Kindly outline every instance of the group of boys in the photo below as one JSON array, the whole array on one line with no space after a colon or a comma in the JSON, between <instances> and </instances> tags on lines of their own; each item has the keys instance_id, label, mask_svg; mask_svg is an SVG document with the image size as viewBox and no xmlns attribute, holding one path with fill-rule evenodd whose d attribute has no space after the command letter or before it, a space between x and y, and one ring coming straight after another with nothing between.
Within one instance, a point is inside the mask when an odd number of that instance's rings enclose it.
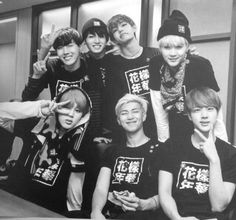
<instances>
[{"instance_id":1,"label":"group of boys","mask_svg":"<svg viewBox=\"0 0 236 220\"><path fill-rule=\"evenodd\" d=\"M97 182L93 195L91 217L95 219L115 218L138 219L214 219L223 220L227 213L223 212L230 202L234 193L236 180L235 172L236 168L235 159L236 153L232 146L216 138L212 132L220 107L220 102L218 96L213 90L204 87L193 90L186 98L187 112L195 128L194 133L179 143L172 143L171 139L164 144L158 143L155 120L152 107L147 105L150 101L149 78L149 60L158 53L157 49L141 47L135 35L136 26L132 19L124 15L115 15L108 22L107 27L102 20L94 18L86 22L82 29L82 36L72 28L63 28L55 32L53 27L51 33L43 38L41 43L42 47L38 54L40 58L33 66L34 71L29 80L22 94L22 101L35 100L43 89L49 86L52 99L65 89L71 87L79 87L85 90L90 97L93 105L92 116L88 128L88 132L93 138L94 151L99 147L108 148L103 155L100 172L95 168L93 183ZM81 210L82 197L81 184L77 184L81 180L74 169L70 177L67 195L67 207L69 211ZM107 54L111 48L107 44L110 38L117 46L114 51L119 55ZM47 54L52 45L59 57L51 60ZM88 53L81 55L80 46L83 40L87 46ZM194 146L193 152L188 151L188 145ZM158 170L160 170L160 180L158 185ZM181 196L184 189L185 197ZM109 148L111 140L113 145ZM75 166L79 164L75 160ZM159 184L159 195L157 188Z\"/></svg>"}]
</instances>

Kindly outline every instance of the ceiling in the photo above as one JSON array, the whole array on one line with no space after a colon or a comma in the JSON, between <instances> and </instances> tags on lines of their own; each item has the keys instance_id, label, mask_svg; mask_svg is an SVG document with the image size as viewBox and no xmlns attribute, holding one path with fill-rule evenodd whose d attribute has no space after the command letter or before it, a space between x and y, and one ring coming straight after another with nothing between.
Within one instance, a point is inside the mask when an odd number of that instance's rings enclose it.
<instances>
[{"instance_id":1,"label":"ceiling","mask_svg":"<svg viewBox=\"0 0 236 220\"><path fill-rule=\"evenodd\" d=\"M57 1L55 0L0 0L4 3L2 4L0 4L0 14L3 13L9 12L24 8L30 7L34 5L41 4L48 2ZM15 41L16 27L16 20L5 22L1 22L2 19L4 20L5 16L4 15L1 20L0 18L0 34L1 32L0 39L0 45L2 44L6 44L11 43Z\"/></svg>"},{"instance_id":2,"label":"ceiling","mask_svg":"<svg viewBox=\"0 0 236 220\"><path fill-rule=\"evenodd\" d=\"M55 1L57 0L0 0L4 3L0 4L0 13L3 13L16 10L19 9L30 7L34 5L50 2Z\"/></svg>"}]
</instances>

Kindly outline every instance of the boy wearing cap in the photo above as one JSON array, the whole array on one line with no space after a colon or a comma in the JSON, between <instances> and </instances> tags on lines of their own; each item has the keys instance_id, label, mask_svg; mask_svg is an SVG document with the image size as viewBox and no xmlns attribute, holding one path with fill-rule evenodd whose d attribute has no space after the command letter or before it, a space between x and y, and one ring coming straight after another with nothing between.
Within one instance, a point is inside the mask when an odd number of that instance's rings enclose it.
<instances>
[{"instance_id":1,"label":"boy wearing cap","mask_svg":"<svg viewBox=\"0 0 236 220\"><path fill-rule=\"evenodd\" d=\"M108 143L110 140L101 138L102 134L103 113L104 109L103 105L104 103L104 89L106 85L106 73L105 62L109 60L112 55L108 54L106 56L106 60L103 60L107 50L112 49L107 44L109 37L106 24L101 20L97 18L91 18L83 25L82 30L82 34L84 42L88 49L88 52L83 55L86 65L86 69L89 79L90 85L88 89L90 97L93 103L94 113L91 119L91 131L95 137L101 137L96 139L96 141L101 142L101 141Z\"/></svg>"},{"instance_id":2,"label":"boy wearing cap","mask_svg":"<svg viewBox=\"0 0 236 220\"><path fill-rule=\"evenodd\" d=\"M150 76L149 84L152 104L154 111L159 141L163 142L170 137L173 138L181 138L187 134L191 134L193 131L193 126L185 113L184 100L187 92L199 86L207 86L219 92L219 87L215 78L213 69L208 59L188 53L189 44L191 43L191 38L188 20L184 14L178 10L174 10L168 19L166 19L161 27L160 27L157 38L161 55L155 57L151 59L149 68ZM214 130L215 134L223 140L227 140L227 135L223 119L222 112L220 109L218 116L217 123Z\"/></svg>"},{"instance_id":3,"label":"boy wearing cap","mask_svg":"<svg viewBox=\"0 0 236 220\"><path fill-rule=\"evenodd\" d=\"M214 90L207 87L198 87L190 91L187 95L185 101L187 114L194 127L194 132L183 137L177 141L170 138L165 144L166 155L164 153L159 173L159 195L161 206L168 217L172 220L180 219L203 220L229 220L230 204L235 191L236 181L236 148L230 144L216 137L213 132L213 128L216 123L218 114L221 107L221 102L218 95Z\"/></svg>"},{"instance_id":4,"label":"boy wearing cap","mask_svg":"<svg viewBox=\"0 0 236 220\"><path fill-rule=\"evenodd\" d=\"M136 37L136 26L134 22L130 17L121 14L117 14L111 18L108 22L108 29L111 40L115 43L120 47L120 54L112 57L114 58L108 63L107 70L107 88L108 92L107 93L110 106L109 109L109 120L108 125L109 129L113 131L113 141L119 141L122 131L115 123L116 118L113 112L116 103L124 94L128 93L136 95L140 95L150 100L150 93L148 84L149 80L149 73L148 68L150 59L154 56L158 54L158 50L153 48L144 47L140 46L138 41ZM151 105L147 114L147 119L144 125L144 130L147 136L156 139L156 127L153 112Z\"/></svg>"}]
</instances>

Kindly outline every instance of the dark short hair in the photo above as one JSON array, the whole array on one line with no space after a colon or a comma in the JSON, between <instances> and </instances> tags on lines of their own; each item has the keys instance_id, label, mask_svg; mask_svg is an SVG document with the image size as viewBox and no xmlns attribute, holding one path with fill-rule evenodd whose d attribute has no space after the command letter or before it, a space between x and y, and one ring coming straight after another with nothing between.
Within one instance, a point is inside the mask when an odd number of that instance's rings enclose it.
<instances>
[{"instance_id":1,"label":"dark short hair","mask_svg":"<svg viewBox=\"0 0 236 220\"><path fill-rule=\"evenodd\" d=\"M218 112L221 107L221 101L217 93L212 89L208 87L200 87L192 89L190 92L188 92L185 98L185 105L186 111L190 113L195 107L204 107L208 106L216 108L216 109Z\"/></svg>"},{"instance_id":2,"label":"dark short hair","mask_svg":"<svg viewBox=\"0 0 236 220\"><path fill-rule=\"evenodd\" d=\"M114 28L117 28L119 24L123 23L121 22L126 22L132 26L135 26L135 22L129 17L126 15L120 14L118 14L110 18L107 25L108 29L109 37L110 35L111 40L114 40L113 33Z\"/></svg>"},{"instance_id":3,"label":"dark short hair","mask_svg":"<svg viewBox=\"0 0 236 220\"><path fill-rule=\"evenodd\" d=\"M96 34L100 37L105 37L107 42L109 40L109 36L107 31L108 30L103 27L94 27L92 28L91 28L87 30L86 31L83 35L83 38L85 41L89 33L90 34L94 35Z\"/></svg>"},{"instance_id":4,"label":"dark short hair","mask_svg":"<svg viewBox=\"0 0 236 220\"><path fill-rule=\"evenodd\" d=\"M101 20L97 18L92 18L85 22L85 23L82 28L82 32L83 40L85 40L87 38L88 34L93 34L93 35L97 34L100 37L106 36L105 37L108 42L109 38L109 34L108 33L106 24Z\"/></svg>"},{"instance_id":5,"label":"dark short hair","mask_svg":"<svg viewBox=\"0 0 236 220\"><path fill-rule=\"evenodd\" d=\"M59 30L60 32L58 36L55 40L53 44L53 47L56 51L57 49L57 48L61 46L65 46L69 44L73 41L79 46L81 45L82 41L82 37L80 33L76 30L74 28L66 27L68 28L63 28Z\"/></svg>"}]
</instances>

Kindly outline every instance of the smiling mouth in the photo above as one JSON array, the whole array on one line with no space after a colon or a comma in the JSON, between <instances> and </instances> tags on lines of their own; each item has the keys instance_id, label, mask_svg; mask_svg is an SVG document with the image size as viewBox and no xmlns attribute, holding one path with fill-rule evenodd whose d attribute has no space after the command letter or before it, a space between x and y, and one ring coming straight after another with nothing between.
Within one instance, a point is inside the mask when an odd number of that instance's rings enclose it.
<instances>
[{"instance_id":1,"label":"smiling mouth","mask_svg":"<svg viewBox=\"0 0 236 220\"><path fill-rule=\"evenodd\" d=\"M207 122L201 122L199 123L203 126L207 126L211 123Z\"/></svg>"},{"instance_id":2,"label":"smiling mouth","mask_svg":"<svg viewBox=\"0 0 236 220\"><path fill-rule=\"evenodd\" d=\"M68 57L64 57L64 60L68 61L73 57L71 56L66 56Z\"/></svg>"},{"instance_id":3,"label":"smiling mouth","mask_svg":"<svg viewBox=\"0 0 236 220\"><path fill-rule=\"evenodd\" d=\"M72 120L65 120L65 122L67 125L71 125L72 124Z\"/></svg>"}]
</instances>

